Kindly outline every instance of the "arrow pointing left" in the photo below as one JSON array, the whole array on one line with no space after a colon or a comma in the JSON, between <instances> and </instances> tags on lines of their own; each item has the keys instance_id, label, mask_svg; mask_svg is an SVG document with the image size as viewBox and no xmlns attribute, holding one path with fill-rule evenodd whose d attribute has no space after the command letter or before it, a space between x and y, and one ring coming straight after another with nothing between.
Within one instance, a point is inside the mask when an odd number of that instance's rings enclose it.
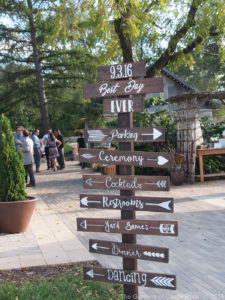
<instances>
[{"instance_id":1,"label":"arrow pointing left","mask_svg":"<svg viewBox=\"0 0 225 300\"><path fill-rule=\"evenodd\" d=\"M86 273L89 277L94 278L94 276L100 276L105 277L105 275L104 274L100 274L94 273L94 270L92 269L87 272Z\"/></svg>"}]
</instances>

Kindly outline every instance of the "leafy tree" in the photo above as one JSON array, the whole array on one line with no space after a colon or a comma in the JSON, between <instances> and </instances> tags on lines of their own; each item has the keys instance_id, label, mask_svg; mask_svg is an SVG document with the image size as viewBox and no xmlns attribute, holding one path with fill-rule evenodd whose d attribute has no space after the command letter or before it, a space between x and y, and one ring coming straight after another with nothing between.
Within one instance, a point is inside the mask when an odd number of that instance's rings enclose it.
<instances>
[{"instance_id":1,"label":"leafy tree","mask_svg":"<svg viewBox=\"0 0 225 300\"><path fill-rule=\"evenodd\" d=\"M6 17L10 20L9 24L0 24L0 37L2 44L2 50L0 54L1 74L0 89L0 110L8 114L12 107L22 102L36 108L40 108L41 122L44 133L50 126L50 120L49 116L53 110L49 111L49 103L57 109L57 100L71 99L72 94L67 90L74 89L81 89L82 82L93 76L96 69L92 57L84 47L80 44L73 45L69 47L68 41L71 37L68 32L67 40L64 33L66 25L63 32L61 25L65 20L65 15L61 15L65 8L64 5L65 1L56 1L28 0L24 1L16 0L11 1L1 0L1 6L0 17Z\"/></svg>"},{"instance_id":2,"label":"leafy tree","mask_svg":"<svg viewBox=\"0 0 225 300\"><path fill-rule=\"evenodd\" d=\"M169 64L176 63L192 62L191 54L194 49L199 49L204 40L216 38L221 40L224 30L224 21L223 0L189 0L185 1L171 0L155 0L157 1L129 0L124 1L118 0L91 0L82 2L82 9L89 12L84 14L83 18L89 25L89 30L86 31L86 35L96 35L97 44L105 58L112 61L118 59L118 53L122 53L123 61L125 62L142 59L150 64L147 74L148 77L152 77L162 68ZM99 43L99 40L104 41L104 43Z\"/></svg>"},{"instance_id":3,"label":"leafy tree","mask_svg":"<svg viewBox=\"0 0 225 300\"><path fill-rule=\"evenodd\" d=\"M21 151L15 152L14 138L11 130L10 121L2 114L0 121L0 158L1 156L0 163L0 179L1 183L0 194L0 202L15 201L24 200L26 196L25 187L25 172L23 164L23 155Z\"/></svg>"}]
</instances>

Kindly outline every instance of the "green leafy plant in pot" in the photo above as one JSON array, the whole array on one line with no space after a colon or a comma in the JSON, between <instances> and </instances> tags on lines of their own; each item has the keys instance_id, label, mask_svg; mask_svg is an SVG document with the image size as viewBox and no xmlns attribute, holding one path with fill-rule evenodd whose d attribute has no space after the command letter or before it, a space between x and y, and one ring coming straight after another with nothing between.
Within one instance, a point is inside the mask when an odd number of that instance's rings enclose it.
<instances>
[{"instance_id":1,"label":"green leafy plant in pot","mask_svg":"<svg viewBox=\"0 0 225 300\"><path fill-rule=\"evenodd\" d=\"M8 118L1 114L0 123L0 233L16 233L25 231L29 223L35 207L37 200L32 197L27 196L25 188L25 172L23 164L23 155L21 149L17 152L15 151L14 138Z\"/></svg>"}]
</instances>

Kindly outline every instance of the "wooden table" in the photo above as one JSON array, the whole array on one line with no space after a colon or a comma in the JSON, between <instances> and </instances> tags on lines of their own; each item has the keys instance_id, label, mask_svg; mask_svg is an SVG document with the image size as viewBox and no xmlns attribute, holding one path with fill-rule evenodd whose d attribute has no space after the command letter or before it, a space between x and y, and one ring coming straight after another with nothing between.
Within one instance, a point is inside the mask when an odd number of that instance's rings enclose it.
<instances>
[{"instance_id":1,"label":"wooden table","mask_svg":"<svg viewBox=\"0 0 225 300\"><path fill-rule=\"evenodd\" d=\"M225 176L225 173L220 173L204 174L204 171L203 156L208 155L216 155L225 154L225 148L209 148L205 149L197 149L196 152L196 156L200 157L199 158L200 175L195 175L196 178L199 178L200 176L200 180L203 184L204 180L204 177L212 177Z\"/></svg>"}]
</instances>

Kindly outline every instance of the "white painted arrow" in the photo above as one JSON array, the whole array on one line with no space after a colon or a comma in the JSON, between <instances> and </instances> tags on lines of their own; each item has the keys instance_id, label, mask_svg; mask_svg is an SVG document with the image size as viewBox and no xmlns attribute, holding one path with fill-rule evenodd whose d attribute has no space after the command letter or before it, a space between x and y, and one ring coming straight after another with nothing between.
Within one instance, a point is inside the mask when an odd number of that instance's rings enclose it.
<instances>
[{"instance_id":1,"label":"white painted arrow","mask_svg":"<svg viewBox=\"0 0 225 300\"><path fill-rule=\"evenodd\" d=\"M159 286L163 286L174 287L174 285L170 282L174 280L174 278L162 277L157 276L152 279L151 280L155 285Z\"/></svg>"},{"instance_id":2,"label":"white painted arrow","mask_svg":"<svg viewBox=\"0 0 225 300\"><path fill-rule=\"evenodd\" d=\"M100 276L105 277L105 275L104 274L100 274L94 273L94 270L90 270L87 272L86 273L89 277L94 278L94 276Z\"/></svg>"},{"instance_id":3,"label":"white painted arrow","mask_svg":"<svg viewBox=\"0 0 225 300\"><path fill-rule=\"evenodd\" d=\"M82 154L81 156L87 159L90 159L97 156L93 156L92 154L86 153L87 154Z\"/></svg>"},{"instance_id":4,"label":"white painted arrow","mask_svg":"<svg viewBox=\"0 0 225 300\"><path fill-rule=\"evenodd\" d=\"M155 128L153 128L153 133L144 133L140 135L152 135L153 136L153 140L154 140L160 137L162 134L160 131Z\"/></svg>"},{"instance_id":5,"label":"white painted arrow","mask_svg":"<svg viewBox=\"0 0 225 300\"><path fill-rule=\"evenodd\" d=\"M148 160L157 161L158 166L159 165L163 165L167 163L169 161L167 159L162 156L158 156L157 159L146 159Z\"/></svg>"},{"instance_id":6,"label":"white painted arrow","mask_svg":"<svg viewBox=\"0 0 225 300\"><path fill-rule=\"evenodd\" d=\"M86 230L88 226L103 227L106 225L92 224L88 224L86 220L84 220L84 221L80 223L80 226Z\"/></svg>"},{"instance_id":7,"label":"white painted arrow","mask_svg":"<svg viewBox=\"0 0 225 300\"><path fill-rule=\"evenodd\" d=\"M80 201L82 205L87 206L88 206L88 203L101 203L101 201L88 200L88 197L83 197Z\"/></svg>"},{"instance_id":8,"label":"white painted arrow","mask_svg":"<svg viewBox=\"0 0 225 300\"><path fill-rule=\"evenodd\" d=\"M111 248L100 246L99 247L97 243L95 243L92 245L91 246L94 250L98 250L99 248L102 249L108 249L108 250Z\"/></svg>"},{"instance_id":9,"label":"white painted arrow","mask_svg":"<svg viewBox=\"0 0 225 300\"><path fill-rule=\"evenodd\" d=\"M93 141L100 142L103 140L104 140L104 138L108 135L106 135L100 130L89 130L88 133L89 136L88 139L89 142Z\"/></svg>"},{"instance_id":10,"label":"white painted arrow","mask_svg":"<svg viewBox=\"0 0 225 300\"><path fill-rule=\"evenodd\" d=\"M94 179L90 178L86 180L86 183L90 186L91 186L95 183L105 183L103 182L91 181Z\"/></svg>"},{"instance_id":11,"label":"white painted arrow","mask_svg":"<svg viewBox=\"0 0 225 300\"><path fill-rule=\"evenodd\" d=\"M162 180L163 181L158 181L155 183L145 183L143 184L152 185L157 185L160 189L160 187L165 188L166 188L166 186L167 182Z\"/></svg>"},{"instance_id":12,"label":"white painted arrow","mask_svg":"<svg viewBox=\"0 0 225 300\"><path fill-rule=\"evenodd\" d=\"M169 205L171 202L171 200L168 201L159 203L154 203L156 204L152 203L145 203L145 205L152 206L159 206L169 210L171 210L171 207L170 209Z\"/></svg>"}]
</instances>

